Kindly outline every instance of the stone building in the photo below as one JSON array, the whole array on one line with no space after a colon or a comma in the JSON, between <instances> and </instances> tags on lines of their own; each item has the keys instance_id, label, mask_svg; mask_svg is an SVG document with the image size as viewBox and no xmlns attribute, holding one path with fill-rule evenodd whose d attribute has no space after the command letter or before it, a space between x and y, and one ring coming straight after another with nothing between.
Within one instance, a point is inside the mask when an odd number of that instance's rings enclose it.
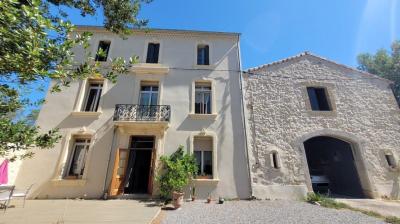
<instances>
[{"instance_id":1,"label":"stone building","mask_svg":"<svg viewBox=\"0 0 400 224\"><path fill-rule=\"evenodd\" d=\"M256 198L298 198L313 190L319 192L324 191L334 195L343 195L357 197L384 197L399 198L399 173L398 162L400 154L400 110L391 89L391 82L376 76L341 65L306 52L302 54L276 62L251 69L244 73L243 83L245 107L245 116L252 194Z\"/></svg>"},{"instance_id":2,"label":"stone building","mask_svg":"<svg viewBox=\"0 0 400 224\"><path fill-rule=\"evenodd\" d=\"M114 197L150 197L157 196L157 185L155 178L160 156L172 154L182 144L188 152L195 154L199 168L199 173L193 183L196 187L197 198L205 198L210 193L213 197L242 198L250 197L249 175L245 150L245 145L240 88L239 34L233 33L156 29L152 30L136 30L125 39L100 27L82 26L77 28L77 33L88 31L93 33L91 40L91 52L94 57L100 47L106 53L106 57L97 55L95 60L107 67L109 58L122 57L127 59L133 55L139 56L140 63L134 65L127 75L120 75L116 83L96 77L71 83L70 87L64 89L59 93L48 93L36 123L44 130L58 127L63 138L53 149L37 151L35 157L23 162L16 181L16 186L23 188L35 182L30 198L100 198L107 194ZM84 55L81 48L75 49L75 61L80 63Z\"/></svg>"}]
</instances>

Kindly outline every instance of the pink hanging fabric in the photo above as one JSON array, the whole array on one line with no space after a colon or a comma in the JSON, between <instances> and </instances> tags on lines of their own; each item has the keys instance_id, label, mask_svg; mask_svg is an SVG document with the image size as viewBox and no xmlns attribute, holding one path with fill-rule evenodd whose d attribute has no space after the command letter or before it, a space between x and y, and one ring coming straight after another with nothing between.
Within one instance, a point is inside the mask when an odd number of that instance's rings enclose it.
<instances>
[{"instance_id":1,"label":"pink hanging fabric","mask_svg":"<svg viewBox=\"0 0 400 224\"><path fill-rule=\"evenodd\" d=\"M7 160L4 160L0 166L0 184L7 184L8 182L8 162L10 162L6 159Z\"/></svg>"}]
</instances>

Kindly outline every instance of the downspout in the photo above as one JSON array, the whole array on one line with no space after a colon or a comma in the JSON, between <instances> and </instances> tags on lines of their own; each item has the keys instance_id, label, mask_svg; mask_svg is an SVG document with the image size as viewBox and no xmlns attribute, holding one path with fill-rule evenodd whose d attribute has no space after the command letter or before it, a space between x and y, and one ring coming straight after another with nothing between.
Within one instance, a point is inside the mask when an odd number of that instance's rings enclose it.
<instances>
[{"instance_id":1,"label":"downspout","mask_svg":"<svg viewBox=\"0 0 400 224\"><path fill-rule=\"evenodd\" d=\"M114 148L116 133L117 128L114 127L113 131L113 135L111 147L107 164L107 168L105 177L104 181L103 190L103 199L105 199L105 201L108 197L108 193L106 189L108 176L109 171L110 167L109 167L110 165L112 153Z\"/></svg>"},{"instance_id":2,"label":"downspout","mask_svg":"<svg viewBox=\"0 0 400 224\"><path fill-rule=\"evenodd\" d=\"M247 130L245 114L245 101L244 97L245 97L243 85L242 65L241 64L240 43L240 34L238 34L237 39L237 49L238 47L237 55L239 66L239 82L241 99L240 103L241 103L242 126L243 130L245 147L245 154L247 161L247 166L249 182L250 196L251 198L255 197L253 195L252 182L250 167L249 153L248 148Z\"/></svg>"}]
</instances>

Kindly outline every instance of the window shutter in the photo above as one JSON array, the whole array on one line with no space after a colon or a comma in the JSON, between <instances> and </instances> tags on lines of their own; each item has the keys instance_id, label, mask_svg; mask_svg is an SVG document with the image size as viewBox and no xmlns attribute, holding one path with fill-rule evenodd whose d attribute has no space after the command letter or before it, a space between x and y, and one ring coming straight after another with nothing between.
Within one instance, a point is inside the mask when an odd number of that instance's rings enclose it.
<instances>
[{"instance_id":1,"label":"window shutter","mask_svg":"<svg viewBox=\"0 0 400 224\"><path fill-rule=\"evenodd\" d=\"M160 44L154 44L154 49L153 53L154 51L153 55L154 53L153 58L153 63L158 63L159 54L159 50Z\"/></svg>"},{"instance_id":2,"label":"window shutter","mask_svg":"<svg viewBox=\"0 0 400 224\"><path fill-rule=\"evenodd\" d=\"M148 45L148 49L147 54L146 63L158 63L159 52L160 44L153 43L149 43Z\"/></svg>"},{"instance_id":3,"label":"window shutter","mask_svg":"<svg viewBox=\"0 0 400 224\"><path fill-rule=\"evenodd\" d=\"M209 65L209 47L207 44L204 49L205 53L205 57L204 55L205 58L204 63L205 65Z\"/></svg>"}]
</instances>

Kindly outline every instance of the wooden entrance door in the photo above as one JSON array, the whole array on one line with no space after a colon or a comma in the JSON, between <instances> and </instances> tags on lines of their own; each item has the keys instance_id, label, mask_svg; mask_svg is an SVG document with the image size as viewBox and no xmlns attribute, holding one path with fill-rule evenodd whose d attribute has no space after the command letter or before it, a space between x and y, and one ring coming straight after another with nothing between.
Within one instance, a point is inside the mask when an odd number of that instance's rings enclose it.
<instances>
[{"instance_id":1,"label":"wooden entrance door","mask_svg":"<svg viewBox=\"0 0 400 224\"><path fill-rule=\"evenodd\" d=\"M151 158L150 169L149 173L148 186L148 194L152 195L153 187L154 175L155 169L156 153L156 149L153 149L152 151Z\"/></svg>"},{"instance_id":2,"label":"wooden entrance door","mask_svg":"<svg viewBox=\"0 0 400 224\"><path fill-rule=\"evenodd\" d=\"M113 174L110 187L109 194L110 196L114 196L122 194L124 191L124 185L126 173L126 169L128 165L129 151L129 149L118 149L116 155L114 165Z\"/></svg>"}]
</instances>

